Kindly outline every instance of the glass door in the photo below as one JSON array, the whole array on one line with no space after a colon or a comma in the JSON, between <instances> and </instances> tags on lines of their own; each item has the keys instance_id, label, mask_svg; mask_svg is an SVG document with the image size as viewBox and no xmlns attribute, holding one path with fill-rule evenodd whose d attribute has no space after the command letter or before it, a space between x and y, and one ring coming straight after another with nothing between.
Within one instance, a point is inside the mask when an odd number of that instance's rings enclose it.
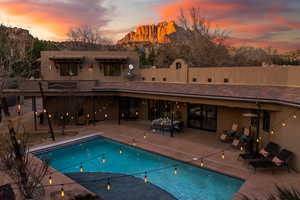
<instances>
[{"instance_id":1,"label":"glass door","mask_svg":"<svg viewBox=\"0 0 300 200\"><path fill-rule=\"evenodd\" d=\"M188 109L188 126L192 128L196 128L209 131L214 131L214 133L217 129L217 106L206 105L200 104L189 104Z\"/></svg>"}]
</instances>

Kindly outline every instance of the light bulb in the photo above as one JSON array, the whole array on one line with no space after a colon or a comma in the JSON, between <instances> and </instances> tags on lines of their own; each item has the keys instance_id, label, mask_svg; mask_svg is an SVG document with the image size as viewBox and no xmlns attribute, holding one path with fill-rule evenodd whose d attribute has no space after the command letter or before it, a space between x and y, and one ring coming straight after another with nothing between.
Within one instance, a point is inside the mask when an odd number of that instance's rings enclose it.
<instances>
[{"instance_id":1,"label":"light bulb","mask_svg":"<svg viewBox=\"0 0 300 200\"><path fill-rule=\"evenodd\" d=\"M105 156L104 158L103 156L101 162L104 163L106 162Z\"/></svg>"},{"instance_id":2,"label":"light bulb","mask_svg":"<svg viewBox=\"0 0 300 200\"><path fill-rule=\"evenodd\" d=\"M107 186L106 187L109 192L112 188L111 183L110 185L110 180L108 178Z\"/></svg>"},{"instance_id":3,"label":"light bulb","mask_svg":"<svg viewBox=\"0 0 300 200\"><path fill-rule=\"evenodd\" d=\"M297 115L293 115L293 118L296 119L297 117Z\"/></svg>"},{"instance_id":4,"label":"light bulb","mask_svg":"<svg viewBox=\"0 0 300 200\"><path fill-rule=\"evenodd\" d=\"M243 151L244 149L243 145L242 147L241 145L240 150Z\"/></svg>"},{"instance_id":5,"label":"light bulb","mask_svg":"<svg viewBox=\"0 0 300 200\"><path fill-rule=\"evenodd\" d=\"M52 118L52 115L50 114L47 116L50 118Z\"/></svg>"},{"instance_id":6,"label":"light bulb","mask_svg":"<svg viewBox=\"0 0 300 200\"><path fill-rule=\"evenodd\" d=\"M119 154L122 154L123 152L121 148L120 147Z\"/></svg>"},{"instance_id":7,"label":"light bulb","mask_svg":"<svg viewBox=\"0 0 300 200\"><path fill-rule=\"evenodd\" d=\"M49 183L51 186L52 182L52 177L50 175L49 179Z\"/></svg>"},{"instance_id":8,"label":"light bulb","mask_svg":"<svg viewBox=\"0 0 300 200\"><path fill-rule=\"evenodd\" d=\"M225 153L223 151L221 157L223 159L225 159Z\"/></svg>"},{"instance_id":9,"label":"light bulb","mask_svg":"<svg viewBox=\"0 0 300 200\"><path fill-rule=\"evenodd\" d=\"M64 197L65 195L64 189L62 184L61 193L60 191L61 197Z\"/></svg>"},{"instance_id":10,"label":"light bulb","mask_svg":"<svg viewBox=\"0 0 300 200\"><path fill-rule=\"evenodd\" d=\"M136 113L136 117L137 116L140 114L136 111L135 115Z\"/></svg>"},{"instance_id":11,"label":"light bulb","mask_svg":"<svg viewBox=\"0 0 300 200\"><path fill-rule=\"evenodd\" d=\"M43 112L46 113L46 109L43 109Z\"/></svg>"},{"instance_id":12,"label":"light bulb","mask_svg":"<svg viewBox=\"0 0 300 200\"><path fill-rule=\"evenodd\" d=\"M204 162L205 161L201 160L200 165L202 168L204 166Z\"/></svg>"},{"instance_id":13,"label":"light bulb","mask_svg":"<svg viewBox=\"0 0 300 200\"><path fill-rule=\"evenodd\" d=\"M286 127L287 124L283 122L282 125L284 127Z\"/></svg>"},{"instance_id":14,"label":"light bulb","mask_svg":"<svg viewBox=\"0 0 300 200\"><path fill-rule=\"evenodd\" d=\"M108 118L108 115L106 114L103 116L106 118Z\"/></svg>"},{"instance_id":15,"label":"light bulb","mask_svg":"<svg viewBox=\"0 0 300 200\"><path fill-rule=\"evenodd\" d=\"M260 141L259 137L258 139L257 137L256 142L259 143Z\"/></svg>"},{"instance_id":16,"label":"light bulb","mask_svg":"<svg viewBox=\"0 0 300 200\"><path fill-rule=\"evenodd\" d=\"M69 113L67 111L66 116L69 116Z\"/></svg>"},{"instance_id":17,"label":"light bulb","mask_svg":"<svg viewBox=\"0 0 300 200\"><path fill-rule=\"evenodd\" d=\"M83 167L81 162L80 168L80 172L83 172Z\"/></svg>"},{"instance_id":18,"label":"light bulb","mask_svg":"<svg viewBox=\"0 0 300 200\"><path fill-rule=\"evenodd\" d=\"M177 168L176 169L175 167L173 172L175 176L177 173Z\"/></svg>"},{"instance_id":19,"label":"light bulb","mask_svg":"<svg viewBox=\"0 0 300 200\"><path fill-rule=\"evenodd\" d=\"M144 179L144 183L147 183L148 181L148 179L146 173L145 174Z\"/></svg>"},{"instance_id":20,"label":"light bulb","mask_svg":"<svg viewBox=\"0 0 300 200\"><path fill-rule=\"evenodd\" d=\"M90 118L90 114L87 114L87 118Z\"/></svg>"},{"instance_id":21,"label":"light bulb","mask_svg":"<svg viewBox=\"0 0 300 200\"><path fill-rule=\"evenodd\" d=\"M273 130L269 133L272 135L274 135L275 132Z\"/></svg>"},{"instance_id":22,"label":"light bulb","mask_svg":"<svg viewBox=\"0 0 300 200\"><path fill-rule=\"evenodd\" d=\"M145 133L143 137L145 140L147 137Z\"/></svg>"}]
</instances>

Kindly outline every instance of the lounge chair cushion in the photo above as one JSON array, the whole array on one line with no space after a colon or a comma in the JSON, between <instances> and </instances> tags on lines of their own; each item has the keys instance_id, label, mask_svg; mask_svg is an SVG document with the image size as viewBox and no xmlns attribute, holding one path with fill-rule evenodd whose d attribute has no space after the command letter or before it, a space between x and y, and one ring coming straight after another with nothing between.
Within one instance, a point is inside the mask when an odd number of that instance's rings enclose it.
<instances>
[{"instance_id":1,"label":"lounge chair cushion","mask_svg":"<svg viewBox=\"0 0 300 200\"><path fill-rule=\"evenodd\" d=\"M232 143L233 146L237 147L239 144L239 140L237 139L235 139Z\"/></svg>"},{"instance_id":2,"label":"lounge chair cushion","mask_svg":"<svg viewBox=\"0 0 300 200\"><path fill-rule=\"evenodd\" d=\"M222 141L226 140L227 136L226 134L222 134L220 137L220 138Z\"/></svg>"},{"instance_id":3,"label":"lounge chair cushion","mask_svg":"<svg viewBox=\"0 0 300 200\"><path fill-rule=\"evenodd\" d=\"M234 136L236 132L237 131L231 130L229 131L228 131L225 133L229 136Z\"/></svg>"},{"instance_id":4,"label":"lounge chair cushion","mask_svg":"<svg viewBox=\"0 0 300 200\"><path fill-rule=\"evenodd\" d=\"M261 149L259 153L265 157L268 157L269 153L269 152L264 149Z\"/></svg>"},{"instance_id":5,"label":"lounge chair cushion","mask_svg":"<svg viewBox=\"0 0 300 200\"><path fill-rule=\"evenodd\" d=\"M239 138L239 140L245 142L246 141L248 137L245 135L241 135Z\"/></svg>"},{"instance_id":6,"label":"lounge chair cushion","mask_svg":"<svg viewBox=\"0 0 300 200\"><path fill-rule=\"evenodd\" d=\"M272 159L272 163L273 162L278 166L282 165L284 162L285 161L283 161L276 156Z\"/></svg>"}]
</instances>

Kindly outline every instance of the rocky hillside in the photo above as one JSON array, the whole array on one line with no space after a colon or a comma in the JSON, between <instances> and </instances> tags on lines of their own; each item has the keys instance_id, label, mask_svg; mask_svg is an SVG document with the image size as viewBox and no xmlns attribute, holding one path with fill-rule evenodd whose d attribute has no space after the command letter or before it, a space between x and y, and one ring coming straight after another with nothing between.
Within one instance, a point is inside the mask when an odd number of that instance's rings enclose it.
<instances>
[{"instance_id":1,"label":"rocky hillside","mask_svg":"<svg viewBox=\"0 0 300 200\"><path fill-rule=\"evenodd\" d=\"M123 38L116 43L120 44L124 44L134 42L141 42L162 43L166 43L170 41L170 37L171 35L180 33L183 29L177 25L174 21L170 21L172 22L163 22L156 24L149 25L145 25L137 27L135 32L131 32L129 33Z\"/></svg>"},{"instance_id":2,"label":"rocky hillside","mask_svg":"<svg viewBox=\"0 0 300 200\"><path fill-rule=\"evenodd\" d=\"M26 54L27 50L31 48L34 42L34 37L30 34L28 30L23 29L14 27L15 28L12 28L1 25L0 27L1 47L4 48L8 48L5 50L9 51L10 56L15 57L20 57L22 58L26 56Z\"/></svg>"}]
</instances>

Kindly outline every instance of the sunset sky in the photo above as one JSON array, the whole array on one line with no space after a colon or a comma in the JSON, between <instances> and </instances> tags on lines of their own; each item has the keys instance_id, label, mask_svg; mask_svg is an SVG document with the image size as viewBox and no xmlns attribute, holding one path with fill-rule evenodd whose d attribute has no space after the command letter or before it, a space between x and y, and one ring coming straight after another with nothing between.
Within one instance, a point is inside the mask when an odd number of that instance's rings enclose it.
<instances>
[{"instance_id":1,"label":"sunset sky","mask_svg":"<svg viewBox=\"0 0 300 200\"><path fill-rule=\"evenodd\" d=\"M300 0L0 0L0 21L5 25L22 27L30 30L33 35L41 39L60 40L66 39L66 34L71 27L78 26L84 24L95 25L100 27L102 32L114 40L119 39L128 32L134 29L137 25L156 23L165 20L176 20L180 8L187 9L193 7L200 8L203 14L213 25L224 29L230 33L230 43L237 45L250 45L264 47L272 46L283 51L289 50L300 49Z\"/></svg>"}]
</instances>

